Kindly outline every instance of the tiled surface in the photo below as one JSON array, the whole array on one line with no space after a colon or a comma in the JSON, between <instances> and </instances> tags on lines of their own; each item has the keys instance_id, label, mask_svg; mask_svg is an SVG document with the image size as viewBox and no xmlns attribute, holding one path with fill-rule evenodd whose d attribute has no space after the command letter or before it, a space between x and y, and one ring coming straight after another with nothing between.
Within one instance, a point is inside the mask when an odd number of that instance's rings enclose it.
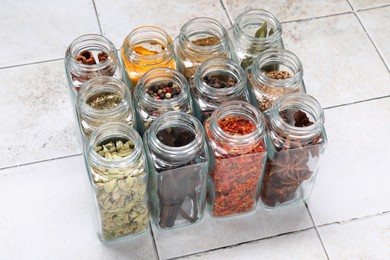
<instances>
[{"instance_id":1,"label":"tiled surface","mask_svg":"<svg viewBox=\"0 0 390 260\"><path fill-rule=\"evenodd\" d=\"M207 214L205 214L205 219L197 225L169 230L158 229L154 228L153 232L155 237L159 256L165 259L192 254L212 249L219 248L272 236L282 233L286 233L309 228L313 226L312 222L304 206L300 206L295 208L291 208L269 211L258 207L257 210L249 214L230 218L219 218L221 219L212 218Z\"/></svg>"},{"instance_id":2,"label":"tiled surface","mask_svg":"<svg viewBox=\"0 0 390 260\"><path fill-rule=\"evenodd\" d=\"M0 243L1 259L129 259L129 255L137 259L153 259L157 257L154 250L152 237L149 231L132 240L124 240L118 243L104 244L100 242L95 234L92 222L92 194L90 185L86 174L82 156L77 156L70 158L46 162L0 171L0 204L2 208L0 212Z\"/></svg>"},{"instance_id":3,"label":"tiled surface","mask_svg":"<svg viewBox=\"0 0 390 260\"><path fill-rule=\"evenodd\" d=\"M113 2L102 0L95 0L96 5L103 33L103 34L111 39L117 48L120 48L125 37L136 27L148 25L159 26L165 30L174 39L179 33L182 25L191 19L199 16L214 18L227 28L229 28L230 24L219 0L197 1L199 0L188 0L179 2L173 1L136 0L129 1L125 0L120 0Z\"/></svg>"},{"instance_id":4,"label":"tiled surface","mask_svg":"<svg viewBox=\"0 0 390 260\"><path fill-rule=\"evenodd\" d=\"M327 259L319 239L315 230L311 229L310 230L273 238L262 240L220 250L208 252L201 254L183 258L185 259L203 259L207 260L222 259L319 259Z\"/></svg>"},{"instance_id":5,"label":"tiled surface","mask_svg":"<svg viewBox=\"0 0 390 260\"><path fill-rule=\"evenodd\" d=\"M383 6L390 5L390 1L388 0L349 0L354 10L357 10L371 8L379 7Z\"/></svg>"},{"instance_id":6,"label":"tiled surface","mask_svg":"<svg viewBox=\"0 0 390 260\"><path fill-rule=\"evenodd\" d=\"M268 11L275 15L281 22L301 19L305 19L322 16L337 14L351 11L351 8L347 1L333 0L304 1L285 0L269 1L262 1L260 5L259 2L255 1L229 0L222 0L232 22L234 22L237 16L243 12L250 9L263 9Z\"/></svg>"},{"instance_id":7,"label":"tiled surface","mask_svg":"<svg viewBox=\"0 0 390 260\"><path fill-rule=\"evenodd\" d=\"M364 25L367 29L374 42L378 47L379 52L382 54L387 65L390 69L390 46L389 42L390 36L390 5L388 7L359 12L358 15L361 19ZM378 17L382 17L382 19L378 19Z\"/></svg>"},{"instance_id":8,"label":"tiled surface","mask_svg":"<svg viewBox=\"0 0 390 260\"><path fill-rule=\"evenodd\" d=\"M346 223L320 227L319 232L325 247L331 259L390 259L390 213L385 214L365 219L361 219Z\"/></svg>"},{"instance_id":9,"label":"tiled surface","mask_svg":"<svg viewBox=\"0 0 390 260\"><path fill-rule=\"evenodd\" d=\"M308 93L317 98L323 107L333 106L382 96L390 94L390 76L380 57L355 16L352 14L347 14L323 18L315 19L308 21L302 21L283 24L285 45L287 49L295 53L299 58L303 65L305 82Z\"/></svg>"},{"instance_id":10,"label":"tiled surface","mask_svg":"<svg viewBox=\"0 0 390 260\"><path fill-rule=\"evenodd\" d=\"M389 259L389 184L389 162L390 74L385 62L389 65L389 12L388 1L339 0L325 1L271 1L259 3L253 1L207 0L177 2L133 1L72 0L23 2L5 0L0 5L0 45L3 54L0 63L0 101L3 106L0 115L1 128L0 157L0 259L149 259L179 257L206 259L287 259L322 259L328 256L332 259ZM329 144L308 207L311 217L304 206L273 211L267 211L259 207L252 214L235 218L213 219L206 213L204 221L191 227L168 230L154 230L137 237L119 242L103 244L95 237L90 210L90 191L81 154L81 145L68 90L62 60L66 48L73 39L84 33L100 33L99 22L103 33L119 47L127 34L138 25L159 25L175 37L184 23L196 16L214 17L230 28L228 13L233 22L235 15L249 8L267 8L283 21L284 39L287 48L296 53L302 61L305 73L304 78L309 93L316 97L324 107L333 107L325 111Z\"/></svg>"},{"instance_id":11,"label":"tiled surface","mask_svg":"<svg viewBox=\"0 0 390 260\"><path fill-rule=\"evenodd\" d=\"M3 137L0 143L0 169L6 167L38 161L67 156L81 153L81 147L78 135L78 130L75 121L75 116L70 97L65 77L63 61L55 61L51 62L4 69L0 70L0 88L2 92L0 99L3 109L0 115L0 121L3 122L1 132Z\"/></svg>"},{"instance_id":12,"label":"tiled surface","mask_svg":"<svg viewBox=\"0 0 390 260\"><path fill-rule=\"evenodd\" d=\"M91 33L99 33L99 29L92 1L88 0L58 0L54 2L48 1L30 1L26 0L20 1L6 0L2 0L0 5L1 9L0 16L0 48L2 50L2 57L0 60L0 68L2 67L61 58L65 56L65 50L72 40L82 34Z\"/></svg>"},{"instance_id":13,"label":"tiled surface","mask_svg":"<svg viewBox=\"0 0 390 260\"><path fill-rule=\"evenodd\" d=\"M381 212L390 211L390 190L387 185L390 181L390 162L389 158L390 152L390 139L385 137L389 135L390 125L390 102L390 98L386 98L347 106L330 109L325 111L325 117L329 144L317 178L313 193L308 203L310 211L317 225L348 220L369 215L373 215Z\"/></svg>"}]
</instances>

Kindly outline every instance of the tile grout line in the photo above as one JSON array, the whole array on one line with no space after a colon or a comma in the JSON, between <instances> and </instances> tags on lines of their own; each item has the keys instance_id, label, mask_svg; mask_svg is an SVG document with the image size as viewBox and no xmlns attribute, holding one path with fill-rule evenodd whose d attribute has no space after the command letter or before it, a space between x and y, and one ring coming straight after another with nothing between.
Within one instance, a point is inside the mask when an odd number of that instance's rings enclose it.
<instances>
[{"instance_id":1,"label":"tile grout line","mask_svg":"<svg viewBox=\"0 0 390 260\"><path fill-rule=\"evenodd\" d=\"M357 12L354 12L354 14L362 27L367 36L371 42L380 58L387 69L390 74L390 64L387 64L377 45L374 41L364 25Z\"/></svg>"},{"instance_id":2,"label":"tile grout line","mask_svg":"<svg viewBox=\"0 0 390 260\"><path fill-rule=\"evenodd\" d=\"M231 26L233 26L233 24L232 20L229 15L223 2L223 0L220 0L220 3L228 19Z\"/></svg>"},{"instance_id":3,"label":"tile grout line","mask_svg":"<svg viewBox=\"0 0 390 260\"><path fill-rule=\"evenodd\" d=\"M385 5L373 7L369 7L355 10L356 11L367 11L377 9L383 8L390 7L390 4L385 4ZM349 3L349 0L348 1Z\"/></svg>"},{"instance_id":4,"label":"tile grout line","mask_svg":"<svg viewBox=\"0 0 390 260\"><path fill-rule=\"evenodd\" d=\"M195 253L169 258L167 259L172 260L179 259L185 257L197 255L207 253L221 250L225 249L234 248L239 246L258 242L272 239L288 235L298 234L299 233L314 229L314 227L308 227L310 228L306 228L288 232L282 233L276 235L265 237L258 239L249 240L244 242L242 242L235 244L219 247L218 247Z\"/></svg>"},{"instance_id":5,"label":"tile grout line","mask_svg":"<svg viewBox=\"0 0 390 260\"><path fill-rule=\"evenodd\" d=\"M57 59L52 59L40 61L26 63L22 64L12 65L8 66L0 67L0 71L2 69L7 69L12 68L25 66L39 64L50 62L59 61L65 59L63 58L55 58Z\"/></svg>"},{"instance_id":6,"label":"tile grout line","mask_svg":"<svg viewBox=\"0 0 390 260\"><path fill-rule=\"evenodd\" d=\"M338 13L326 15L313 17L304 18L300 19L290 20L282 21L281 24L291 23L294 22L298 22L309 21L319 19L327 18L331 17L344 15L348 14L352 14L354 12L352 11L348 11L346 12Z\"/></svg>"},{"instance_id":7,"label":"tile grout line","mask_svg":"<svg viewBox=\"0 0 390 260\"><path fill-rule=\"evenodd\" d=\"M309 215L311 219L314 226L314 228L319 239L322 247L326 255L327 259L330 259L329 255L324 244L319 232L316 224L308 206L306 202L305 201L305 205Z\"/></svg>"},{"instance_id":8,"label":"tile grout line","mask_svg":"<svg viewBox=\"0 0 390 260\"><path fill-rule=\"evenodd\" d=\"M153 245L157 256L157 259L161 259L159 255L158 248L157 250L157 245L154 233L152 228L152 224L150 219L149 221L149 228L150 228L153 241Z\"/></svg>"},{"instance_id":9,"label":"tile grout line","mask_svg":"<svg viewBox=\"0 0 390 260\"><path fill-rule=\"evenodd\" d=\"M357 221L370 219L373 218L380 216L386 215L390 214L390 210L386 211L385 211L378 213L370 215L362 216L363 217L354 218L346 220L333 222L319 225L318 227L324 227L332 225L336 225L336 224L340 225L352 223Z\"/></svg>"},{"instance_id":10,"label":"tile grout line","mask_svg":"<svg viewBox=\"0 0 390 260\"><path fill-rule=\"evenodd\" d=\"M99 28L101 36L102 34L103 36L103 34L100 21L98 14L96 5L95 0L92 0L92 1L94 8L95 13Z\"/></svg>"},{"instance_id":11,"label":"tile grout line","mask_svg":"<svg viewBox=\"0 0 390 260\"><path fill-rule=\"evenodd\" d=\"M372 101L379 100L387 98L390 98L390 95L386 95L384 96L376 97L363 100L353 102L337 105L326 107L323 108L323 110L326 110L340 107L349 106L351 105L363 103Z\"/></svg>"},{"instance_id":12,"label":"tile grout line","mask_svg":"<svg viewBox=\"0 0 390 260\"><path fill-rule=\"evenodd\" d=\"M20 164L9 166L5 166L7 167L0 168L0 174L2 170L4 170L21 167L23 166L27 166L36 164L41 163L58 160L63 159L70 158L82 155L84 153L78 153L80 154L76 154L64 156L48 159L41 160L37 161Z\"/></svg>"}]
</instances>

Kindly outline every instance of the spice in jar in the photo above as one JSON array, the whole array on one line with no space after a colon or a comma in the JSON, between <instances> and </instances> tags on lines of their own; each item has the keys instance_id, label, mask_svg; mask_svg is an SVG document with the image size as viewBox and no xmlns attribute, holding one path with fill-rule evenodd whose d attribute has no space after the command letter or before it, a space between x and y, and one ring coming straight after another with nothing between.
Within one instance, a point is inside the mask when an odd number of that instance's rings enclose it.
<instances>
[{"instance_id":1,"label":"spice in jar","mask_svg":"<svg viewBox=\"0 0 390 260\"><path fill-rule=\"evenodd\" d=\"M152 98L159 100L160 99L170 99L175 97L180 94L181 90L180 86L174 82L170 81L171 82L162 82L156 83L149 85L145 88L145 92L149 94Z\"/></svg>"},{"instance_id":2,"label":"spice in jar","mask_svg":"<svg viewBox=\"0 0 390 260\"><path fill-rule=\"evenodd\" d=\"M204 169L204 164L197 163L195 158L183 164L181 164L174 166L165 167L164 170L159 172L159 176L157 180L157 192L160 204L159 226L163 228L169 227L173 227L179 216L184 219L188 220L191 223L195 222L199 219L198 215L200 210L198 207L199 202L197 201L200 194L199 188L201 184L200 173ZM191 143L195 139L195 134L191 131L183 127L169 127L159 131L156 135L159 141L165 145L172 147L182 147Z\"/></svg>"},{"instance_id":3,"label":"spice in jar","mask_svg":"<svg viewBox=\"0 0 390 260\"><path fill-rule=\"evenodd\" d=\"M299 89L292 91L288 88L275 87L264 84L260 84L253 79L252 73L248 73L248 78L251 84L254 89L254 93L259 106L260 111L264 111L270 108L275 100L284 95L290 93L299 91ZM272 79L279 80L285 80L290 78L291 74L287 71L262 71L266 76Z\"/></svg>"},{"instance_id":4,"label":"spice in jar","mask_svg":"<svg viewBox=\"0 0 390 260\"><path fill-rule=\"evenodd\" d=\"M208 85L215 88L227 88L232 87L237 84L237 79L227 74L209 74L203 77L203 81Z\"/></svg>"},{"instance_id":5,"label":"spice in jar","mask_svg":"<svg viewBox=\"0 0 390 260\"><path fill-rule=\"evenodd\" d=\"M239 147L232 147L222 142L215 144L219 147L214 150L215 163L210 172L210 176L213 182L215 192L212 210L212 215L217 217L243 213L251 211L254 207L256 202L257 190L262 169L262 164L265 148L263 139L252 144L244 149ZM253 122L241 116L229 116L219 120L218 124L221 129L230 135L237 136L243 136L251 133L255 130L256 126ZM209 128L210 121L205 121L206 132L211 142L215 142Z\"/></svg>"},{"instance_id":6,"label":"spice in jar","mask_svg":"<svg viewBox=\"0 0 390 260\"><path fill-rule=\"evenodd\" d=\"M119 95L115 93L111 92L107 92L99 94L98 94L91 97L87 100L87 104L93 108L96 109L111 109L115 107L122 101L122 97Z\"/></svg>"},{"instance_id":7,"label":"spice in jar","mask_svg":"<svg viewBox=\"0 0 390 260\"><path fill-rule=\"evenodd\" d=\"M320 144L322 141L321 136L318 136L305 143L300 142L287 137L282 147L278 148L274 153L272 160L268 160L266 166L265 173L262 181L262 185L260 195L261 200L266 206L273 207L278 203L284 203L294 199L301 184L312 177L313 172L310 168L311 158L318 158L321 150ZM286 123L299 127L307 127L313 124L305 112L298 110L294 112L290 109L279 112L281 117Z\"/></svg>"},{"instance_id":8,"label":"spice in jar","mask_svg":"<svg viewBox=\"0 0 390 260\"><path fill-rule=\"evenodd\" d=\"M96 61L94 55L91 51L85 50L86 51L82 51L78 56L77 54L74 58L77 62L90 65L96 64ZM98 52L97 55L99 63L103 62L108 58L108 54L104 52Z\"/></svg>"},{"instance_id":9,"label":"spice in jar","mask_svg":"<svg viewBox=\"0 0 390 260\"><path fill-rule=\"evenodd\" d=\"M92 167L91 171L93 180L97 187L97 202L100 214L102 230L102 237L106 240L111 240L131 234L140 232L146 229L149 223L148 217L149 213L145 199L146 185L144 180L145 176L144 160L140 158L137 162L126 168L115 169L117 168L106 169L98 167ZM116 160L129 156L134 151L134 145L132 141L124 139L116 139L107 141L97 146L95 150L101 156L107 159Z\"/></svg>"}]
</instances>

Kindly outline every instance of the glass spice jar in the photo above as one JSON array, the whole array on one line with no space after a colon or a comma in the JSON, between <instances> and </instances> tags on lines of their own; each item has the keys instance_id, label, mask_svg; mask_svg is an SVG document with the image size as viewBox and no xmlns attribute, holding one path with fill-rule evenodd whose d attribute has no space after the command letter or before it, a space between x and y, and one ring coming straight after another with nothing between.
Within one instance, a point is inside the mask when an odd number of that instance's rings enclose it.
<instances>
[{"instance_id":1,"label":"glass spice jar","mask_svg":"<svg viewBox=\"0 0 390 260\"><path fill-rule=\"evenodd\" d=\"M212 112L220 106L224 102L236 100L240 100L250 102L249 93L247 87L247 79L245 73L237 63L230 59L216 57L218 58L212 58L206 61L200 66L198 67L194 76L190 81L191 83L191 90L194 101L194 112L197 118L203 123L205 119L211 116Z\"/></svg>"},{"instance_id":2,"label":"glass spice jar","mask_svg":"<svg viewBox=\"0 0 390 260\"><path fill-rule=\"evenodd\" d=\"M94 34L86 34L75 39L69 46L66 51L64 61L66 74L69 86L75 99L78 91L80 89L82 84L87 81L98 76L112 76L121 80L125 79L124 78L123 72L120 61L117 54L117 50L112 42L102 35Z\"/></svg>"},{"instance_id":3,"label":"glass spice jar","mask_svg":"<svg viewBox=\"0 0 390 260\"><path fill-rule=\"evenodd\" d=\"M209 186L208 190L211 207L211 213L213 217L219 217L228 216L250 212L256 207L259 186L267 156L267 149L265 141L265 124L263 115L255 107L248 103L241 101L232 101L222 104L219 108L213 112L212 116L206 120L205 127L210 149Z\"/></svg>"},{"instance_id":4,"label":"glass spice jar","mask_svg":"<svg viewBox=\"0 0 390 260\"><path fill-rule=\"evenodd\" d=\"M161 28L153 26L143 26L135 29L125 38L121 49L121 53L123 62L130 80L131 80L133 87L137 84L139 79L150 69L160 67L164 67L176 69L176 63L174 57L174 51L173 42L170 36Z\"/></svg>"},{"instance_id":5,"label":"glass spice jar","mask_svg":"<svg viewBox=\"0 0 390 260\"><path fill-rule=\"evenodd\" d=\"M133 103L130 90L123 82L116 78L105 76L99 76L84 83L81 88L77 97L77 118L81 132L85 141L97 127L108 122L122 122L136 129L135 113L133 107Z\"/></svg>"},{"instance_id":6,"label":"glass spice jar","mask_svg":"<svg viewBox=\"0 0 390 260\"><path fill-rule=\"evenodd\" d=\"M293 205L307 200L311 193L314 183L320 160L325 150L327 139L324 124L324 114L319 102L310 96L304 93L292 93L278 99L271 108L267 117L268 131L268 158L265 172L262 181L260 195L261 202L265 207L270 208L281 206Z\"/></svg>"},{"instance_id":7,"label":"glass spice jar","mask_svg":"<svg viewBox=\"0 0 390 260\"><path fill-rule=\"evenodd\" d=\"M92 187L95 202L96 216L96 226L99 237L102 241L108 241L126 237L138 234L148 229L149 225L149 215L147 191L147 182L148 170L141 137L134 129L123 123L114 122L102 125L96 129L88 140L84 147L84 156Z\"/></svg>"},{"instance_id":8,"label":"glass spice jar","mask_svg":"<svg viewBox=\"0 0 390 260\"><path fill-rule=\"evenodd\" d=\"M205 17L198 17L190 20L181 27L179 35L175 41L175 51L178 62L179 71L188 79L194 75L196 68L208 59L215 57L225 57L234 59L235 58L226 29L220 23L214 19Z\"/></svg>"},{"instance_id":9,"label":"glass spice jar","mask_svg":"<svg viewBox=\"0 0 390 260\"><path fill-rule=\"evenodd\" d=\"M183 112L172 111L166 113L157 119L148 130L144 133L144 145L147 152L150 172L150 179L149 192L152 216L155 225L161 228L167 228L183 226L200 221L203 217L205 205L207 186L207 175L209 160L207 146L203 126L196 118Z\"/></svg>"},{"instance_id":10,"label":"glass spice jar","mask_svg":"<svg viewBox=\"0 0 390 260\"><path fill-rule=\"evenodd\" d=\"M296 92L305 92L305 89L303 81L303 70L302 65L298 57L290 51L282 49L270 49L265 51L255 59L252 65L246 71L250 89L253 94L253 103L257 103L259 108L263 112L270 108L275 100L284 95Z\"/></svg>"},{"instance_id":11,"label":"glass spice jar","mask_svg":"<svg viewBox=\"0 0 390 260\"><path fill-rule=\"evenodd\" d=\"M139 132L142 134L147 130L156 118L169 111L182 111L193 115L193 105L187 80L183 76L181 73L175 70L167 68L156 68L147 72L139 81L134 92L135 98L134 99Z\"/></svg>"},{"instance_id":12,"label":"glass spice jar","mask_svg":"<svg viewBox=\"0 0 390 260\"><path fill-rule=\"evenodd\" d=\"M282 27L278 19L274 15L267 11L259 9L252 9L242 13L237 17L233 26L229 31L230 38L241 67L245 69L251 65L255 57L262 53L264 51L271 48L285 48L282 39Z\"/></svg>"}]
</instances>

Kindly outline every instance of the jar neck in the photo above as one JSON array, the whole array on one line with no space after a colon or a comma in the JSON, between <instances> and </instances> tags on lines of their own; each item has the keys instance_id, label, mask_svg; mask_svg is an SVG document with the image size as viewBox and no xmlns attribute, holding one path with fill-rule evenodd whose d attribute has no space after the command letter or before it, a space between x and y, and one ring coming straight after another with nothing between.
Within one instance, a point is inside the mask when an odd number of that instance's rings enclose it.
<instances>
[{"instance_id":1,"label":"jar neck","mask_svg":"<svg viewBox=\"0 0 390 260\"><path fill-rule=\"evenodd\" d=\"M288 139L292 141L304 142L308 142L319 136L323 132L324 118L324 113L318 101L308 94L302 93L291 93L293 94L288 94L278 99L272 106L269 112L269 126L272 134L279 139L284 140ZM313 124L308 126L302 127L294 126L294 113L298 111L298 110L303 111ZM288 115L283 116L280 114L284 112Z\"/></svg>"},{"instance_id":2,"label":"jar neck","mask_svg":"<svg viewBox=\"0 0 390 260\"><path fill-rule=\"evenodd\" d=\"M229 41L228 34L225 28L217 20L210 18L202 17L192 19L186 23L181 27L180 33L178 37L178 46L182 52L187 53L189 57L193 55L206 56L218 54L225 54L228 50L228 45ZM217 37L220 41L212 45L202 46L194 43L194 41L208 37Z\"/></svg>"},{"instance_id":3,"label":"jar neck","mask_svg":"<svg viewBox=\"0 0 390 260\"><path fill-rule=\"evenodd\" d=\"M110 66L109 70L115 72L118 62L118 58L116 49L113 43L105 37L101 35L93 34L86 34L88 35L83 35L75 39L69 46L66 51L65 56L65 63L67 68L71 73L75 75L82 76L89 75L94 73L99 74L103 70L107 70ZM95 60L98 61L97 53L104 52L108 54L107 59L101 62L97 62L97 64L84 64L76 61L74 57L79 55L84 51L89 51L96 55Z\"/></svg>"},{"instance_id":4,"label":"jar neck","mask_svg":"<svg viewBox=\"0 0 390 260\"><path fill-rule=\"evenodd\" d=\"M152 26L143 26L135 29L125 38L122 47L122 52L125 58L130 62L137 65L142 66L155 66L161 63L167 62L173 59L173 42L170 36L162 29L158 27ZM161 50L157 53L153 55L144 55L139 53L134 50L136 46L141 46L146 43L153 44L161 46Z\"/></svg>"},{"instance_id":5,"label":"jar neck","mask_svg":"<svg viewBox=\"0 0 390 260\"><path fill-rule=\"evenodd\" d=\"M265 127L264 118L260 111L253 106L246 102L240 101L232 101L223 104L216 110L213 113L206 123L208 125L212 138L215 142L239 151L241 150L247 150L256 145L264 138L265 134ZM232 135L226 132L219 126L218 122L223 119L230 116L241 117L249 121L255 125L255 129L251 133L244 135Z\"/></svg>"},{"instance_id":6,"label":"jar neck","mask_svg":"<svg viewBox=\"0 0 390 260\"><path fill-rule=\"evenodd\" d=\"M166 162L181 165L185 164L189 161L193 160L199 156L199 152L203 149L204 133L203 127L199 121L194 117L183 112L177 111L172 111L166 113L158 118L147 131L148 139L151 151L158 157ZM157 138L157 134L161 131L168 128L172 128L174 127L181 128L190 132L194 135L194 139L189 143L183 146L175 147L166 145Z\"/></svg>"},{"instance_id":7,"label":"jar neck","mask_svg":"<svg viewBox=\"0 0 390 260\"><path fill-rule=\"evenodd\" d=\"M245 73L241 67L237 63L230 59L226 58L211 58L205 62L199 67L197 69L194 76L194 80L196 92L201 96L219 103L227 100L231 100L243 96L246 88L247 81ZM222 74L231 77L235 79L237 83L234 86L225 88L216 88L209 85L203 79L209 75L217 75Z\"/></svg>"},{"instance_id":8,"label":"jar neck","mask_svg":"<svg viewBox=\"0 0 390 260\"><path fill-rule=\"evenodd\" d=\"M131 127L123 123L111 122L100 126L95 130L87 141L84 148L84 152L92 166L105 168L110 169L114 168L119 169L128 167L134 164L139 162L142 157L142 148L143 150L142 140L138 133ZM95 150L96 147L109 142L119 140L126 141L130 141L134 143L134 147L132 152L128 156L118 159L108 159L98 154Z\"/></svg>"},{"instance_id":9,"label":"jar neck","mask_svg":"<svg viewBox=\"0 0 390 260\"><path fill-rule=\"evenodd\" d=\"M168 68L155 68L150 70L142 76L137 85L135 91L135 97L138 102L145 107L157 109L158 108L165 108L169 109L175 107L180 107L189 102L189 89L188 82L182 74L175 70ZM178 85L181 89L180 93L174 97L169 99L156 99L152 97L145 91L150 85L155 84L161 82L168 82L171 81L175 84Z\"/></svg>"},{"instance_id":10,"label":"jar neck","mask_svg":"<svg viewBox=\"0 0 390 260\"><path fill-rule=\"evenodd\" d=\"M278 19L274 15L267 11L259 9L255 9L244 12L238 16L233 26L233 37L238 46L241 46L247 49L251 48L257 51L264 50L271 48L276 48L279 44L281 40L282 34L282 27ZM268 32L272 29L273 33L266 37L262 37L258 38L254 36L256 32L265 22L267 23Z\"/></svg>"},{"instance_id":11,"label":"jar neck","mask_svg":"<svg viewBox=\"0 0 390 260\"><path fill-rule=\"evenodd\" d=\"M77 98L77 108L82 115L84 119L95 120L111 120L122 116L129 112L131 108L131 93L127 86L123 82L118 79L112 77L104 76L99 76L84 83L80 89ZM106 93L112 93L116 95L120 96L121 100L115 107L108 109L98 109L94 108L88 104L89 101L92 97L100 95Z\"/></svg>"},{"instance_id":12,"label":"jar neck","mask_svg":"<svg viewBox=\"0 0 390 260\"><path fill-rule=\"evenodd\" d=\"M281 49L270 49L265 51L256 58L251 66L249 71L252 75L252 77L258 84L271 86L277 88L285 88L283 89L291 88L292 91L297 89L302 85L303 71L302 64L297 56L293 53L287 50ZM286 71L292 76L286 79L275 79L267 76L266 74L269 70Z\"/></svg>"}]
</instances>

